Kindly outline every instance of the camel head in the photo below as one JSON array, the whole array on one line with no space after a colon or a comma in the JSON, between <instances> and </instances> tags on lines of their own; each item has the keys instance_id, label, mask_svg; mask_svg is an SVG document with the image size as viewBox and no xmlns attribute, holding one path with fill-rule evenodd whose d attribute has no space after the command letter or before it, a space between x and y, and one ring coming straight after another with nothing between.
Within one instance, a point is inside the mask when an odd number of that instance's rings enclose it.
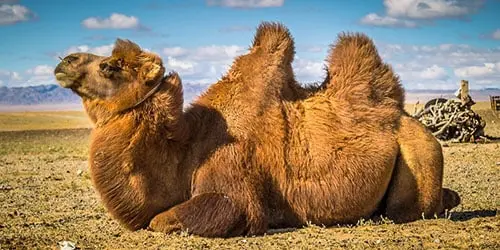
<instances>
[{"instance_id":1,"label":"camel head","mask_svg":"<svg viewBox=\"0 0 500 250\"><path fill-rule=\"evenodd\" d=\"M99 118L99 114L111 114L124 111L143 101L143 98L156 89L157 89L163 79L165 69L159 56L149 52L144 51L132 41L117 39L111 55L107 57L94 55L89 53L74 53L63 58L54 71L57 80L61 86L72 90L81 97L90 117L95 121Z\"/></svg>"}]
</instances>

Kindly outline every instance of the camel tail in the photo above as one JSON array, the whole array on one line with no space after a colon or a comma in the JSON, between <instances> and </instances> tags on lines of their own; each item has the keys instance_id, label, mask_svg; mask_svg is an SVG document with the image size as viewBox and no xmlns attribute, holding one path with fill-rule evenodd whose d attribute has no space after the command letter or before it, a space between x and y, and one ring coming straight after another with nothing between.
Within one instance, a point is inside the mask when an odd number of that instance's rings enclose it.
<instances>
[{"instance_id":1,"label":"camel tail","mask_svg":"<svg viewBox=\"0 0 500 250\"><path fill-rule=\"evenodd\" d=\"M399 77L395 74L390 66L384 63L379 55L374 42L366 35L359 33L343 33L338 36L336 43L331 46L329 54L326 61L327 65L328 75L325 83L327 91L337 98L351 100L356 100L357 103L364 102L370 105L375 105L396 106L402 109L404 104L404 91L400 83Z\"/></svg>"},{"instance_id":2,"label":"camel tail","mask_svg":"<svg viewBox=\"0 0 500 250\"><path fill-rule=\"evenodd\" d=\"M271 60L273 59L280 63L286 64L290 64L293 60L295 52L294 40L288 29L283 25L279 23L271 22L262 22L257 29L253 42L251 51L255 52L259 51L269 55Z\"/></svg>"}]
</instances>

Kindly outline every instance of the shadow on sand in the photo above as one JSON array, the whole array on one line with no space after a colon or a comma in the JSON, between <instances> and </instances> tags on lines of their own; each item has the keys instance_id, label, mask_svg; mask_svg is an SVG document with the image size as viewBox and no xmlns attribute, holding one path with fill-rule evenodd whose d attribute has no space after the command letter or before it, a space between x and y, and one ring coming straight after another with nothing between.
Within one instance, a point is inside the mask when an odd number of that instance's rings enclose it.
<instances>
[{"instance_id":1,"label":"shadow on sand","mask_svg":"<svg viewBox=\"0 0 500 250\"><path fill-rule=\"evenodd\" d=\"M496 210L475 210L473 211L468 211L452 212L451 215L450 220L457 222L458 221L467 221L474 218L494 217L497 216L498 211Z\"/></svg>"}]
</instances>

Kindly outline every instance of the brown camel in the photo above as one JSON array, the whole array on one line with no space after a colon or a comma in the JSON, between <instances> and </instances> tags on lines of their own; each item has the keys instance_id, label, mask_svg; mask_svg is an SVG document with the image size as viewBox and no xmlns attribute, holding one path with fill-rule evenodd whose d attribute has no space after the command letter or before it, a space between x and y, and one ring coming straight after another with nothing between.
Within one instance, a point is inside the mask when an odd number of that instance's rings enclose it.
<instances>
[{"instance_id":1,"label":"brown camel","mask_svg":"<svg viewBox=\"0 0 500 250\"><path fill-rule=\"evenodd\" d=\"M263 23L258 29L251 49L248 54L237 57L228 73L213 85L184 112L181 80L176 73L166 74L161 59L155 54L144 51L130 41L118 40L110 58L81 53L68 55L55 69L56 78L63 87L70 88L81 97L89 117L95 124L92 134L89 159L92 180L105 206L114 218L131 230L145 228L165 232L181 230L208 237L262 234L272 227L296 227L309 222L326 225L355 222L381 213L399 221L408 221L442 212L457 205L459 201L458 194L441 187L442 173L442 155L440 146L424 127L402 113L403 91L397 78L386 64L382 63L372 42L364 35L343 34L328 57L328 75L321 87L305 89L296 84L291 65L294 54L293 40L286 28L280 24Z\"/></svg>"}]
</instances>

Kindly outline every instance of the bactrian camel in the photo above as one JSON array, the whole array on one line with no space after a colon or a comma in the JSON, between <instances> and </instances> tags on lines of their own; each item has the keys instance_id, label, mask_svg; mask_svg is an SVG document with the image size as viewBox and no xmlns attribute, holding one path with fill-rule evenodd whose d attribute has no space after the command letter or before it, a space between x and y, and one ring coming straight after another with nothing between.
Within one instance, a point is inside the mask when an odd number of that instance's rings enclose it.
<instances>
[{"instance_id":1,"label":"bactrian camel","mask_svg":"<svg viewBox=\"0 0 500 250\"><path fill-rule=\"evenodd\" d=\"M396 74L381 59L372 40L363 34L341 33L327 56L327 77L321 85L314 87L303 87L297 83L292 68L294 41L287 28L277 23L262 23L258 28L252 45L248 53L237 57L227 73L184 110L183 92L180 78L176 72L167 73L160 57L127 40L117 40L111 56L106 57L85 53L76 53L66 56L54 71L61 86L71 89L81 97L88 116L95 124L91 137L89 161L92 181L105 206L112 216L131 230L146 228L167 233L182 230L206 237L221 237L264 234L269 228L302 226L308 222L325 225L354 223L360 219L383 215L397 222L405 222L432 216L458 205L460 198L454 191L442 188L443 158L440 145L429 131L403 111L404 91Z\"/></svg>"}]
</instances>

